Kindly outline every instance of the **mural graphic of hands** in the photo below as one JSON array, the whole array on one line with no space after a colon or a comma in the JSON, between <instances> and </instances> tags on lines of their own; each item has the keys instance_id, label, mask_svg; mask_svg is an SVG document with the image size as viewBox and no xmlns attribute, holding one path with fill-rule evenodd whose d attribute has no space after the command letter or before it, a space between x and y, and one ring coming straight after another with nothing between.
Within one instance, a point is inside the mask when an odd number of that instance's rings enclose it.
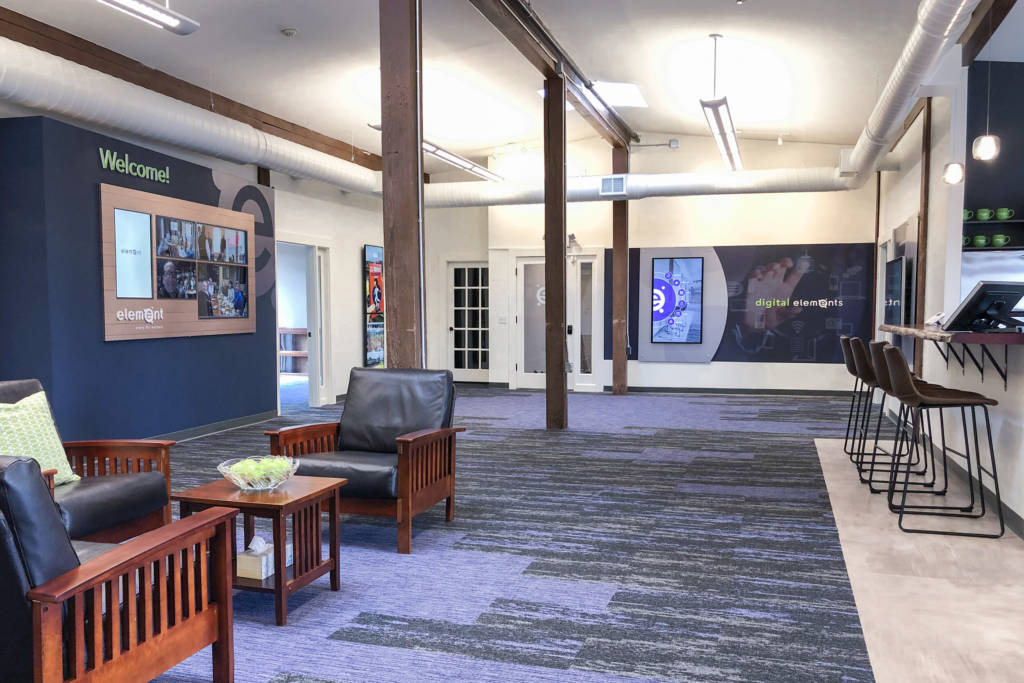
<instances>
[{"instance_id":1,"label":"mural graphic of hands","mask_svg":"<svg viewBox=\"0 0 1024 683\"><path fill-rule=\"evenodd\" d=\"M746 290L746 302L743 325L751 330L770 331L793 318L802 311L802 307L789 305L794 290L808 269L809 264L806 259L798 259L797 265L788 257L754 268L748 275Z\"/></svg>"}]
</instances>

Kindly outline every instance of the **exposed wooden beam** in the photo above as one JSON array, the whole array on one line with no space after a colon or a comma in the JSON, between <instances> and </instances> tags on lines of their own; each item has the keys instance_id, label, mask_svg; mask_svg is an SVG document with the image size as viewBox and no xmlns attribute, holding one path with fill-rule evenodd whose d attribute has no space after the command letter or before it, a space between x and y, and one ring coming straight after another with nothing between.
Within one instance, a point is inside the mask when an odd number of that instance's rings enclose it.
<instances>
[{"instance_id":1,"label":"exposed wooden beam","mask_svg":"<svg viewBox=\"0 0 1024 683\"><path fill-rule=\"evenodd\" d=\"M611 145L626 147L632 142L639 141L639 137L613 108L608 105L590 87L591 83L550 34L530 6L522 0L468 0L545 78L563 76L568 98L580 115Z\"/></svg>"},{"instance_id":2,"label":"exposed wooden beam","mask_svg":"<svg viewBox=\"0 0 1024 683\"><path fill-rule=\"evenodd\" d=\"M972 14L971 20L958 41L962 46L962 66L968 66L974 61L1015 4L1016 0L982 0Z\"/></svg>"},{"instance_id":3,"label":"exposed wooden beam","mask_svg":"<svg viewBox=\"0 0 1024 683\"><path fill-rule=\"evenodd\" d=\"M544 152L545 222L544 244L545 254L545 274L546 424L548 429L566 429L568 425L567 402L566 299L566 183L565 86L562 77L552 76L545 80L544 115Z\"/></svg>"},{"instance_id":4,"label":"exposed wooden beam","mask_svg":"<svg viewBox=\"0 0 1024 683\"><path fill-rule=\"evenodd\" d=\"M424 368L422 266L423 202L421 43L421 0L379 0L382 137L382 187L383 211L386 344L387 366L403 368Z\"/></svg>"},{"instance_id":5,"label":"exposed wooden beam","mask_svg":"<svg viewBox=\"0 0 1024 683\"><path fill-rule=\"evenodd\" d=\"M248 106L145 65L128 57L66 32L0 6L0 36L10 39L198 107L250 125L257 129L374 170L381 170L381 157L350 144Z\"/></svg>"},{"instance_id":6,"label":"exposed wooden beam","mask_svg":"<svg viewBox=\"0 0 1024 683\"><path fill-rule=\"evenodd\" d=\"M628 200L612 201L612 226L613 230L612 263L612 390L614 395L625 395L628 390L627 354L628 338L628 294L629 204ZM612 151L612 173L623 174L629 172L629 149L622 147L614 147Z\"/></svg>"},{"instance_id":7,"label":"exposed wooden beam","mask_svg":"<svg viewBox=\"0 0 1024 683\"><path fill-rule=\"evenodd\" d=\"M926 98L923 113L923 121L921 149L920 209L919 213L917 245L914 324L923 324L926 316L926 304L927 260L930 199L932 131L932 98ZM914 369L917 376L922 377L924 341L917 337L914 342Z\"/></svg>"}]
</instances>

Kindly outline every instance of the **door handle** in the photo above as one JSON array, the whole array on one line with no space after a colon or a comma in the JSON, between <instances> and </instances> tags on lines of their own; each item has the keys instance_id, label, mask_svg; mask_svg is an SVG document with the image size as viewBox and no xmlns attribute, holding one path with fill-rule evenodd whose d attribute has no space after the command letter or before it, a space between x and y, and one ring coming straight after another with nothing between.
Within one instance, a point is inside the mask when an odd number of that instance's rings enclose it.
<instances>
[{"instance_id":1,"label":"door handle","mask_svg":"<svg viewBox=\"0 0 1024 683\"><path fill-rule=\"evenodd\" d=\"M567 326L567 334L573 334L573 327L571 324Z\"/></svg>"}]
</instances>

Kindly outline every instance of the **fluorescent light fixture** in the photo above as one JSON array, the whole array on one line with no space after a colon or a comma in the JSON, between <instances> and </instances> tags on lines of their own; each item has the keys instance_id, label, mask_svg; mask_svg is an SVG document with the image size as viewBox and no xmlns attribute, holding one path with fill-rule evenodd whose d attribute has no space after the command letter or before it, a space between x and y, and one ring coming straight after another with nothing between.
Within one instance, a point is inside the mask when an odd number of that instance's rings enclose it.
<instances>
[{"instance_id":1,"label":"fluorescent light fixture","mask_svg":"<svg viewBox=\"0 0 1024 683\"><path fill-rule=\"evenodd\" d=\"M151 0L97 0L98 2L123 12L150 25L165 29L179 35L189 35L199 28L200 23L172 10L167 6L159 4Z\"/></svg>"},{"instance_id":2,"label":"fluorescent light fixture","mask_svg":"<svg viewBox=\"0 0 1024 683\"><path fill-rule=\"evenodd\" d=\"M423 151L449 164L486 180L497 182L504 182L504 178L484 167L454 153L448 151L430 142L423 140L422 145ZM379 124L366 124L371 128L380 132L383 127Z\"/></svg>"},{"instance_id":3,"label":"fluorescent light fixture","mask_svg":"<svg viewBox=\"0 0 1024 683\"><path fill-rule=\"evenodd\" d=\"M648 104L636 84L632 83L594 81L592 87L608 105L615 107L626 107L647 108Z\"/></svg>"},{"instance_id":4,"label":"fluorescent light fixture","mask_svg":"<svg viewBox=\"0 0 1024 683\"><path fill-rule=\"evenodd\" d=\"M964 180L965 172L964 165L958 162L951 162L946 164L943 170L942 179L944 182L950 185L956 185L960 183Z\"/></svg>"},{"instance_id":5,"label":"fluorescent light fixture","mask_svg":"<svg viewBox=\"0 0 1024 683\"><path fill-rule=\"evenodd\" d=\"M710 128L723 159L727 165L734 171L743 169L734 126L726 97L712 100L701 100L701 105Z\"/></svg>"},{"instance_id":6,"label":"fluorescent light fixture","mask_svg":"<svg viewBox=\"0 0 1024 683\"><path fill-rule=\"evenodd\" d=\"M567 99L565 109L565 111L573 111L574 107ZM537 90L537 94L543 98L545 95L545 89Z\"/></svg>"},{"instance_id":7,"label":"fluorescent light fixture","mask_svg":"<svg viewBox=\"0 0 1024 683\"><path fill-rule=\"evenodd\" d=\"M973 142L972 147L972 155L974 159L982 161L991 161L998 157L1000 149L1000 140L998 136L989 134L985 134L976 138Z\"/></svg>"}]
</instances>

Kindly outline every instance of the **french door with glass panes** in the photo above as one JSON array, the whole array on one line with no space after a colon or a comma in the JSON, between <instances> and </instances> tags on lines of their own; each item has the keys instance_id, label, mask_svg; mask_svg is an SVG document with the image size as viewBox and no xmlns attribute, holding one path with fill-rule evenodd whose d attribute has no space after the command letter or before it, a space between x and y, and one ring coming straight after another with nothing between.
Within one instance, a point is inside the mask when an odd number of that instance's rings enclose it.
<instances>
[{"instance_id":1,"label":"french door with glass panes","mask_svg":"<svg viewBox=\"0 0 1024 683\"><path fill-rule=\"evenodd\" d=\"M487 382L489 377L489 288L488 267L486 263L449 263L449 332L448 359L455 381Z\"/></svg>"}]
</instances>

